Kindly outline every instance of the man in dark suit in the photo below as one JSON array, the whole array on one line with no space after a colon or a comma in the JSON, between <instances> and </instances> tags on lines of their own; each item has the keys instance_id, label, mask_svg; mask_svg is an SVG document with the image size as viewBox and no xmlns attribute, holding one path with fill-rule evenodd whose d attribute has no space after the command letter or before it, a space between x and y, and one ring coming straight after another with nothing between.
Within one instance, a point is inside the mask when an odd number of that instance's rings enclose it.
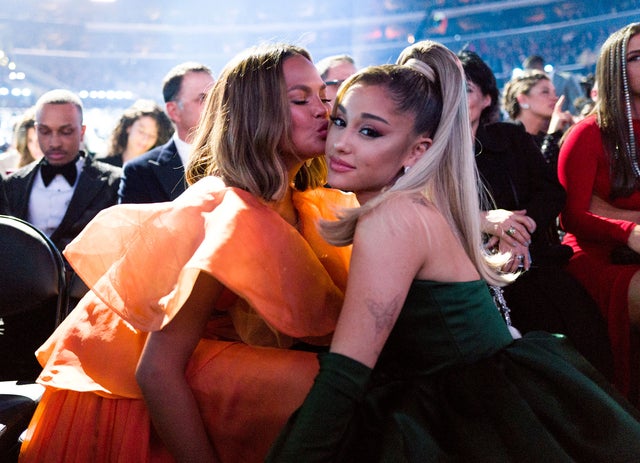
<instances>
[{"instance_id":1,"label":"man in dark suit","mask_svg":"<svg viewBox=\"0 0 640 463\"><path fill-rule=\"evenodd\" d=\"M174 124L176 129L172 138L169 142L152 150L125 164L118 194L120 203L147 203L169 201L179 196L186 189L185 168L190 152L190 145L194 130L197 126L208 90L213 86L214 80L210 68L198 63L188 62L174 67L165 77L163 83L163 97L167 114Z\"/></svg>"},{"instance_id":2,"label":"man in dark suit","mask_svg":"<svg viewBox=\"0 0 640 463\"><path fill-rule=\"evenodd\" d=\"M9 213L8 204L5 191L5 179L4 175L0 172L0 215L5 215Z\"/></svg>"},{"instance_id":3,"label":"man in dark suit","mask_svg":"<svg viewBox=\"0 0 640 463\"><path fill-rule=\"evenodd\" d=\"M16 171L5 179L5 188L10 214L28 221L47 234L59 249L63 250L101 210L117 203L117 191L121 169L92 159L79 149L84 135L82 102L78 96L66 90L53 90L41 96L36 105L36 129L39 144L44 154L43 158Z\"/></svg>"}]
</instances>

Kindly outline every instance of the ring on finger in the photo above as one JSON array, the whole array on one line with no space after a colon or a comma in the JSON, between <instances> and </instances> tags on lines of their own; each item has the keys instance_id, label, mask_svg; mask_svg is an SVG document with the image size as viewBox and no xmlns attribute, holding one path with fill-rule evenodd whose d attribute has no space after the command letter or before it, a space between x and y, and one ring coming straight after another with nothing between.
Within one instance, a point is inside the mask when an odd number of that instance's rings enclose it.
<instances>
[{"instance_id":1,"label":"ring on finger","mask_svg":"<svg viewBox=\"0 0 640 463\"><path fill-rule=\"evenodd\" d=\"M508 229L507 229L505 233L508 235L513 237L515 235L516 231L516 230L513 226Z\"/></svg>"},{"instance_id":2,"label":"ring on finger","mask_svg":"<svg viewBox=\"0 0 640 463\"><path fill-rule=\"evenodd\" d=\"M519 261L522 261L524 259L524 255L518 255L516 256Z\"/></svg>"}]
</instances>

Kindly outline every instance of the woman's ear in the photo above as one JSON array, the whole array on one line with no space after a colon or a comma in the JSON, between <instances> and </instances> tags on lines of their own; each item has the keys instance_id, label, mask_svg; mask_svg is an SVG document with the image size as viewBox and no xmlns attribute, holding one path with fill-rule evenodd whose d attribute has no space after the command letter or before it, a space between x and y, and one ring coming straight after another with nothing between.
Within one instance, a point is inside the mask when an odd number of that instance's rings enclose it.
<instances>
[{"instance_id":1,"label":"woman's ear","mask_svg":"<svg viewBox=\"0 0 640 463\"><path fill-rule=\"evenodd\" d=\"M517 101L521 107L524 105L526 105L528 101L528 96L525 94L519 94L516 98Z\"/></svg>"},{"instance_id":2,"label":"woman's ear","mask_svg":"<svg viewBox=\"0 0 640 463\"><path fill-rule=\"evenodd\" d=\"M489 94L483 96L482 107L483 110L490 106L492 101L491 95L487 95Z\"/></svg>"},{"instance_id":3,"label":"woman's ear","mask_svg":"<svg viewBox=\"0 0 640 463\"><path fill-rule=\"evenodd\" d=\"M413 146L409 155L403 164L405 168L413 166L429 149L433 142L431 138L424 136L420 136L416 141Z\"/></svg>"}]
</instances>

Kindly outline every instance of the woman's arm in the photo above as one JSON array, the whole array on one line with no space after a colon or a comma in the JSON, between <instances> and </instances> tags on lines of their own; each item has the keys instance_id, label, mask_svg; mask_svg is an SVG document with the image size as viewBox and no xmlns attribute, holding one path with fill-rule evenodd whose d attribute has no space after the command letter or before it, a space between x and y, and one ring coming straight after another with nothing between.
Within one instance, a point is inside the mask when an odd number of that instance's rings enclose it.
<instances>
[{"instance_id":1,"label":"woman's arm","mask_svg":"<svg viewBox=\"0 0 640 463\"><path fill-rule=\"evenodd\" d=\"M614 206L598 196L594 194L591 199L590 210L593 214L604 217L618 220L622 220L639 223L640 221L640 211L623 209L618 208Z\"/></svg>"},{"instance_id":2,"label":"woman's arm","mask_svg":"<svg viewBox=\"0 0 640 463\"><path fill-rule=\"evenodd\" d=\"M215 453L209 440L194 397L185 377L186 366L200 338L214 305L223 288L219 282L206 273L200 273L195 283L190 296L177 314L162 330L150 333L136 371L136 378L141 388L155 428L174 457L179 462L209 462L216 461Z\"/></svg>"},{"instance_id":3,"label":"woman's arm","mask_svg":"<svg viewBox=\"0 0 640 463\"><path fill-rule=\"evenodd\" d=\"M629 210L617 208L596 195L592 196L590 211L597 215L613 219L636 223L640 222L640 211ZM640 253L640 225L635 225L628 236L627 245L636 252Z\"/></svg>"},{"instance_id":4,"label":"woman's arm","mask_svg":"<svg viewBox=\"0 0 640 463\"><path fill-rule=\"evenodd\" d=\"M410 285L420 269L424 260L425 239L421 238L424 229L413 208L413 216L399 222L397 217L405 215L399 210L398 201L390 201L359 220L355 233L349 277L345 300L330 351L319 356L320 370L312 388L300 409L294 414L272 448L266 462L271 463L317 463L341 460L339 455L357 404L363 397L371 370L375 364L404 303ZM389 211L393 208L394 214L384 214L385 207Z\"/></svg>"},{"instance_id":5,"label":"woman's arm","mask_svg":"<svg viewBox=\"0 0 640 463\"><path fill-rule=\"evenodd\" d=\"M369 367L373 368L405 301L409 288L425 261L425 256L428 252L428 240L424 238L424 226L417 215L416 206L407 205L405 199L382 205L378 210L360 219L354 237L348 284L343 307L336 328L330 350L353 359Z\"/></svg>"},{"instance_id":6,"label":"woman's arm","mask_svg":"<svg viewBox=\"0 0 640 463\"><path fill-rule=\"evenodd\" d=\"M561 214L561 224L564 229L582 239L593 241L626 243L630 233L636 223L595 214L591 209L592 197L596 194L606 195L608 186L608 165L603 150L602 139L594 118L589 117L570 129L561 148L558 169L559 180L566 190L567 196L566 204Z\"/></svg>"}]
</instances>

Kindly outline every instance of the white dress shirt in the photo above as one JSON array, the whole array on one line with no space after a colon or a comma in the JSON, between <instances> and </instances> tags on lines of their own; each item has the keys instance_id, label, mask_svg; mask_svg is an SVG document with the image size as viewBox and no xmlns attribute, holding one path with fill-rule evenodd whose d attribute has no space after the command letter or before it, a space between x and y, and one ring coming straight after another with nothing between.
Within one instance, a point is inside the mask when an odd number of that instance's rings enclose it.
<instances>
[{"instance_id":1,"label":"white dress shirt","mask_svg":"<svg viewBox=\"0 0 640 463\"><path fill-rule=\"evenodd\" d=\"M78 175L73 186L68 183L64 176L60 175L56 175L48 186L45 186L40 172L35 176L31 191L29 198L28 217L29 222L49 236L58 228L67 210L77 184L85 162L84 157L80 156L76 162L76 168L78 171Z\"/></svg>"},{"instance_id":2,"label":"white dress shirt","mask_svg":"<svg viewBox=\"0 0 640 463\"><path fill-rule=\"evenodd\" d=\"M180 158L185 169L185 171L188 164L192 149L191 145L184 141L179 138L176 131L173 135L173 139L177 149Z\"/></svg>"}]
</instances>

